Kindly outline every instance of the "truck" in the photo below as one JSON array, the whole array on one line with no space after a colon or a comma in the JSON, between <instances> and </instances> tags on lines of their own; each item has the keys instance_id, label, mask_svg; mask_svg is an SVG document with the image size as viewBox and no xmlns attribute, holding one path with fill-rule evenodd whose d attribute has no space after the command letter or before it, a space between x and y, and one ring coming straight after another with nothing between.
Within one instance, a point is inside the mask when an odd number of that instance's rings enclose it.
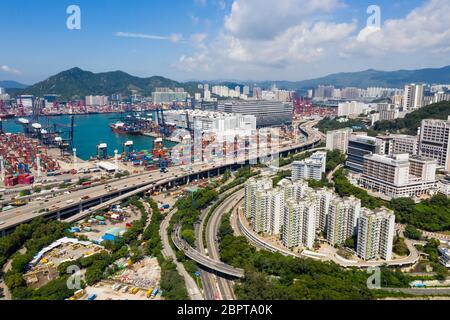
<instances>
[{"instance_id":1,"label":"truck","mask_svg":"<svg viewBox=\"0 0 450 320\"><path fill-rule=\"evenodd\" d=\"M156 288L152 291L151 295L151 299L154 299L158 293L160 291L158 290L160 289Z\"/></svg>"},{"instance_id":2,"label":"truck","mask_svg":"<svg viewBox=\"0 0 450 320\"><path fill-rule=\"evenodd\" d=\"M77 299L81 298L85 293L84 289L79 289L81 290L77 290L74 294L74 297Z\"/></svg>"},{"instance_id":3,"label":"truck","mask_svg":"<svg viewBox=\"0 0 450 320\"><path fill-rule=\"evenodd\" d=\"M92 295L91 293L88 297L88 301L92 301L96 299L97 297L97 296L94 292Z\"/></svg>"}]
</instances>

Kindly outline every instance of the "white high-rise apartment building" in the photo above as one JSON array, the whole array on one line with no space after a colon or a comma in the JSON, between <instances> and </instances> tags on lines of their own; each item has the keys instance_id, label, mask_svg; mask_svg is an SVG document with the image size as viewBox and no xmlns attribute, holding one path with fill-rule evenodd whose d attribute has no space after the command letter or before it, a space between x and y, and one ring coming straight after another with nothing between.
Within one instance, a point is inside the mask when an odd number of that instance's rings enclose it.
<instances>
[{"instance_id":1,"label":"white high-rise apartment building","mask_svg":"<svg viewBox=\"0 0 450 320\"><path fill-rule=\"evenodd\" d=\"M245 188L245 215L247 219L251 219L255 215L256 207L256 193L259 191L265 191L267 192L271 190L273 186L273 183L271 179L263 179L257 180L252 178L247 181Z\"/></svg>"},{"instance_id":2,"label":"white high-rise apartment building","mask_svg":"<svg viewBox=\"0 0 450 320\"><path fill-rule=\"evenodd\" d=\"M435 120L429 119L423 120L420 132L420 138L419 153L420 155L438 160L438 165L442 167L447 171L450 171L450 116L447 121L443 120Z\"/></svg>"},{"instance_id":3,"label":"white high-rise apartment building","mask_svg":"<svg viewBox=\"0 0 450 320\"><path fill-rule=\"evenodd\" d=\"M384 209L373 212L369 209L361 208L361 201L355 197L343 198L334 195L332 191L325 189L315 190L311 188L304 182L295 182L285 179L274 190L270 179L257 180L252 178L246 183L245 192L245 213L255 232L280 236L282 242L285 247L292 249L312 249L318 232L325 232L327 240L331 245L342 245L348 238L358 235L358 254L366 260L382 258L389 260L391 256L393 227L396 217L383 215ZM360 219L363 212L365 221ZM377 217L372 222L372 217ZM359 226L362 221L363 225ZM373 231L374 227L378 228Z\"/></svg>"},{"instance_id":4,"label":"white high-rise apartment building","mask_svg":"<svg viewBox=\"0 0 450 320\"><path fill-rule=\"evenodd\" d=\"M270 198L271 204L270 210L271 220L270 218L271 226L271 230L272 234L277 235L281 234L283 223L284 217L284 213L285 199L284 192L280 190L276 190L271 193L271 200Z\"/></svg>"},{"instance_id":5,"label":"white high-rise apartment building","mask_svg":"<svg viewBox=\"0 0 450 320\"><path fill-rule=\"evenodd\" d=\"M316 229L317 229L323 232L326 232L327 225L328 219L329 207L330 209L330 203L333 197L333 193L327 189L324 189L326 188L316 191Z\"/></svg>"},{"instance_id":6,"label":"white high-rise apartment building","mask_svg":"<svg viewBox=\"0 0 450 320\"><path fill-rule=\"evenodd\" d=\"M348 144L349 138L351 135L353 131L351 128L343 128L345 129L341 129L327 132L326 147L326 149L331 151L335 150L339 150L341 153L346 154L348 149Z\"/></svg>"},{"instance_id":7,"label":"white high-rise apartment building","mask_svg":"<svg viewBox=\"0 0 450 320\"><path fill-rule=\"evenodd\" d=\"M326 152L316 152L309 158L305 160L293 162L292 167L292 181L305 180L316 180L320 181L322 179L322 175L326 170Z\"/></svg>"},{"instance_id":8,"label":"white high-rise apartment building","mask_svg":"<svg viewBox=\"0 0 450 320\"><path fill-rule=\"evenodd\" d=\"M395 227L395 216L393 212L383 208L374 211L364 208L359 219L358 227L357 248L357 255L364 260L374 260L380 258L387 260L392 260L392 250Z\"/></svg>"},{"instance_id":9,"label":"white high-rise apartment building","mask_svg":"<svg viewBox=\"0 0 450 320\"><path fill-rule=\"evenodd\" d=\"M342 199L335 196L330 202L327 225L327 241L332 245L340 245L344 243L346 239L356 235L357 229L357 225L361 210L361 201L353 197Z\"/></svg>"},{"instance_id":10,"label":"white high-rise apartment building","mask_svg":"<svg viewBox=\"0 0 450 320\"><path fill-rule=\"evenodd\" d=\"M406 85L405 88L403 100L403 109L404 111L409 110L415 110L421 108L423 105L424 89L424 85L422 84L409 84L411 85Z\"/></svg>"},{"instance_id":11,"label":"white high-rise apartment building","mask_svg":"<svg viewBox=\"0 0 450 320\"><path fill-rule=\"evenodd\" d=\"M309 249L313 248L316 234L315 224L316 218L316 211L314 199L309 197L303 201L297 202L290 200L285 205L284 219L283 238L282 237L283 245L289 248L304 247Z\"/></svg>"},{"instance_id":12,"label":"white high-rise apartment building","mask_svg":"<svg viewBox=\"0 0 450 320\"><path fill-rule=\"evenodd\" d=\"M338 105L338 117L358 116L362 114L367 114L369 109L369 105L360 102L354 101L350 102L340 103Z\"/></svg>"},{"instance_id":13,"label":"white high-rise apartment building","mask_svg":"<svg viewBox=\"0 0 450 320\"><path fill-rule=\"evenodd\" d=\"M255 197L254 206L255 204L255 209L252 213L252 225L254 229L257 233L269 233L271 230L271 211L270 213L271 205L271 192L263 191L257 191Z\"/></svg>"}]
</instances>

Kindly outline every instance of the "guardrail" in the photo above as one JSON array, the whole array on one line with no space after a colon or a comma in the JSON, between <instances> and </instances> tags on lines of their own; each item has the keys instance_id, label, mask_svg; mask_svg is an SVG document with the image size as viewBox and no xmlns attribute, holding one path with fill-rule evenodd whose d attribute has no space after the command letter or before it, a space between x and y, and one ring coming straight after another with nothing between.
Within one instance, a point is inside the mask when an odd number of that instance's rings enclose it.
<instances>
[{"instance_id":1,"label":"guardrail","mask_svg":"<svg viewBox=\"0 0 450 320\"><path fill-rule=\"evenodd\" d=\"M210 269L229 276L237 278L245 278L245 271L242 269L235 268L220 261L214 260L200 253L196 250L192 248L189 244L182 240L179 234L181 226L177 226L172 234L172 240L178 250L182 251L186 256L198 263Z\"/></svg>"}]
</instances>

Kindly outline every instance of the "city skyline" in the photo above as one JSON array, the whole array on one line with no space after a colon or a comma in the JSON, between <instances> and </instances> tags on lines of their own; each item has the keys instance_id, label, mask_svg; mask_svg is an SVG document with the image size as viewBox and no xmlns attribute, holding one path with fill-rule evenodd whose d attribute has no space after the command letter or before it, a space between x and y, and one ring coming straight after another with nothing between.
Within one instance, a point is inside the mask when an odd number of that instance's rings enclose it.
<instances>
[{"instance_id":1,"label":"city skyline","mask_svg":"<svg viewBox=\"0 0 450 320\"><path fill-rule=\"evenodd\" d=\"M194 0L190 1L150 2L131 1L126 8L117 2L95 1L97 2L77 1L81 11L81 30L69 30L65 24L69 16L66 11L72 2L62 1L56 5L50 1L42 1L38 4L27 1L8 1L0 14L4 40L13 49L0 52L0 79L17 81L28 84L38 82L58 72L75 66L95 72L119 70L141 77L159 75L181 81L196 79L202 80L225 79L254 80L303 80L343 71L412 69L450 64L448 53L450 38L443 32L449 28L440 16L450 4L442 0L408 1L378 1L381 12L381 29L372 33L366 26L368 4L350 0L324 0L305 3L301 0L266 1L262 3L251 0ZM421 31L410 34L408 30L416 30L419 22ZM32 20L37 13L40 20ZM438 25L432 21L441 21Z\"/></svg>"}]
</instances>

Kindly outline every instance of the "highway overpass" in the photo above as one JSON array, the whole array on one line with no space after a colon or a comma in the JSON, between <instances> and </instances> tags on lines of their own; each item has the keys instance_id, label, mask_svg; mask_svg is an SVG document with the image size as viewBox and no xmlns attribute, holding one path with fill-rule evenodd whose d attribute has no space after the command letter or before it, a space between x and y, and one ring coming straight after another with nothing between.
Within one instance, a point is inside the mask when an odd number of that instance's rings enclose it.
<instances>
[{"instance_id":1,"label":"highway overpass","mask_svg":"<svg viewBox=\"0 0 450 320\"><path fill-rule=\"evenodd\" d=\"M192 171L186 173L182 167L172 167L168 173L162 174L155 172L134 176L86 189L76 191L68 195L64 195L51 199L47 202L35 201L25 206L5 212L0 213L0 235L3 236L11 232L20 224L29 222L34 219L40 217L47 219L69 219L73 216L82 218L89 215L95 210L103 208L108 204L125 199L132 194L143 193L157 187L170 187L180 184L186 184L191 181L220 175L228 169L235 170L270 156L276 156L285 157L292 154L316 148L321 141L321 134L312 128L317 122L312 122L302 125L301 130L307 137L307 143L291 145L276 151L269 151L254 158L226 159L225 163L209 164L200 163L192 165Z\"/></svg>"},{"instance_id":2,"label":"highway overpass","mask_svg":"<svg viewBox=\"0 0 450 320\"><path fill-rule=\"evenodd\" d=\"M200 253L183 240L180 235L181 226L176 226L174 231L172 235L172 240L176 247L181 251L189 258L193 260L203 266L207 268L215 271L222 274L236 278L244 278L245 274L244 270L235 268L224 263L223 262L214 260Z\"/></svg>"}]
</instances>

